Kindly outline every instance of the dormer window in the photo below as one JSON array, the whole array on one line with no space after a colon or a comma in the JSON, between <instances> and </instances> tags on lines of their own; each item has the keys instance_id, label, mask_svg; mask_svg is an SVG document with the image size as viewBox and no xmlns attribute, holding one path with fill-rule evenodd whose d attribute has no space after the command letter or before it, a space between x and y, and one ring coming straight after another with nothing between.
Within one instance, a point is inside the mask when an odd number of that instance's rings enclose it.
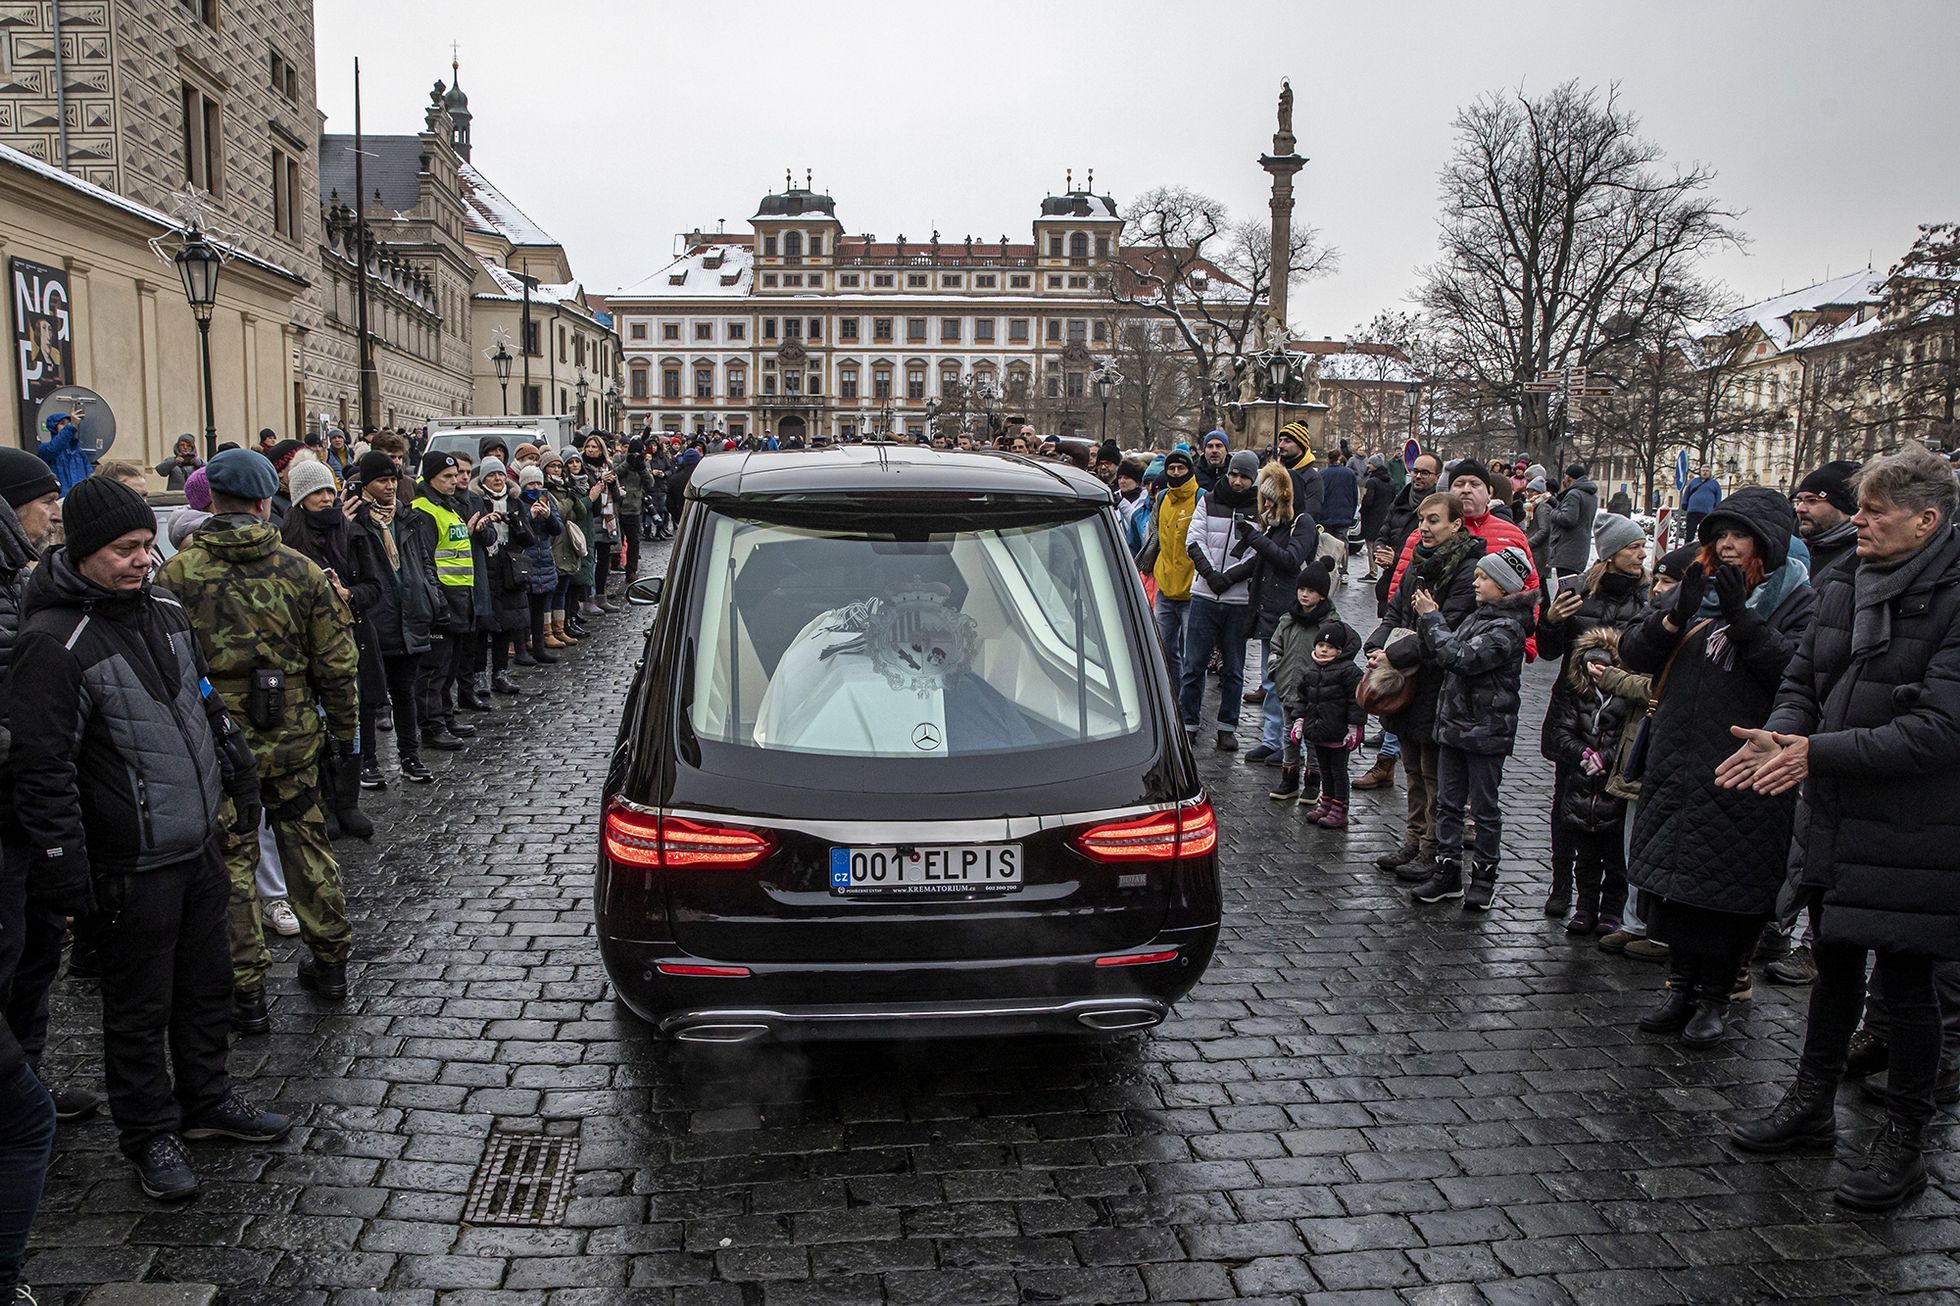
<instances>
[{"instance_id":1,"label":"dormer window","mask_svg":"<svg viewBox=\"0 0 1960 1306\"><path fill-rule=\"evenodd\" d=\"M720 268L724 260L724 256L721 251L717 249L706 254L703 259L703 267L707 270L715 270Z\"/></svg>"},{"instance_id":2,"label":"dormer window","mask_svg":"<svg viewBox=\"0 0 1960 1306\"><path fill-rule=\"evenodd\" d=\"M681 286L686 283L687 273L684 271L672 274L668 278L670 286Z\"/></svg>"}]
</instances>

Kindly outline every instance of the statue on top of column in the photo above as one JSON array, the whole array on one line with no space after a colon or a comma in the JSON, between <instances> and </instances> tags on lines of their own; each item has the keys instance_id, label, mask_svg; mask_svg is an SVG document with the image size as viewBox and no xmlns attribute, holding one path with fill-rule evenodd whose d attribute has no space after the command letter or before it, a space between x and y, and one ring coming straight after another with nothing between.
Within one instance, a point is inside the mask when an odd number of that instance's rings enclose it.
<instances>
[{"instance_id":1,"label":"statue on top of column","mask_svg":"<svg viewBox=\"0 0 1960 1306\"><path fill-rule=\"evenodd\" d=\"M1294 99L1289 80L1283 80L1278 102L1278 129L1274 137L1274 154L1280 156L1292 155L1297 147L1293 127L1293 103Z\"/></svg>"}]
</instances>

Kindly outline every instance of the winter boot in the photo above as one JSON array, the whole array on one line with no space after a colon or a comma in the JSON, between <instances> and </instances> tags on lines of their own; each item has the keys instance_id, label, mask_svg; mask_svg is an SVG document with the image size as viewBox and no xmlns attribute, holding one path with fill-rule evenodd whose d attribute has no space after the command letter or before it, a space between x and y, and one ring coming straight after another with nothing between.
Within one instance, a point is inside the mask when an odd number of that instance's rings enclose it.
<instances>
[{"instance_id":1,"label":"winter boot","mask_svg":"<svg viewBox=\"0 0 1960 1306\"><path fill-rule=\"evenodd\" d=\"M1839 1204L1863 1211L1887 1211L1903 1204L1926 1188L1928 1178L1924 1157L1924 1127L1909 1125L1894 1116L1887 1121L1861 1164L1840 1185L1834 1196Z\"/></svg>"},{"instance_id":2,"label":"winter boot","mask_svg":"<svg viewBox=\"0 0 1960 1306\"><path fill-rule=\"evenodd\" d=\"M421 740L423 747L445 752L453 752L460 751L466 746L463 740L452 734L441 721L424 726L421 733Z\"/></svg>"},{"instance_id":3,"label":"winter boot","mask_svg":"<svg viewBox=\"0 0 1960 1306\"><path fill-rule=\"evenodd\" d=\"M1433 863L1429 876L1411 892L1414 900L1420 903L1432 903L1465 896L1460 858L1452 856L1438 856Z\"/></svg>"},{"instance_id":4,"label":"winter boot","mask_svg":"<svg viewBox=\"0 0 1960 1306\"><path fill-rule=\"evenodd\" d=\"M1321 789L1321 777L1316 769L1306 767L1303 762L1298 800L1304 804L1317 803Z\"/></svg>"},{"instance_id":5,"label":"winter boot","mask_svg":"<svg viewBox=\"0 0 1960 1306\"><path fill-rule=\"evenodd\" d=\"M492 705L480 694L474 679L467 680L459 680L456 687L457 705L459 709L471 711L488 711Z\"/></svg>"},{"instance_id":6,"label":"winter boot","mask_svg":"<svg viewBox=\"0 0 1960 1306\"><path fill-rule=\"evenodd\" d=\"M1561 867L1554 865L1551 884L1544 906L1544 913L1547 918L1555 919L1566 914L1571 907L1573 887L1573 873L1570 865Z\"/></svg>"},{"instance_id":7,"label":"winter boot","mask_svg":"<svg viewBox=\"0 0 1960 1306\"><path fill-rule=\"evenodd\" d=\"M328 754L323 756L321 774L331 826L336 824L341 835L367 840L373 838L374 824L359 808L360 784L359 764L356 758Z\"/></svg>"},{"instance_id":8,"label":"winter boot","mask_svg":"<svg viewBox=\"0 0 1960 1306\"><path fill-rule=\"evenodd\" d=\"M528 641L517 645L512 658L513 664L519 667L528 668L538 665L537 659L532 655Z\"/></svg>"},{"instance_id":9,"label":"winter boot","mask_svg":"<svg viewBox=\"0 0 1960 1306\"><path fill-rule=\"evenodd\" d=\"M1730 1003L1725 996L1720 998L1704 998L1697 1002L1693 1013L1679 1035L1682 1046L1697 1050L1704 1050L1718 1045L1728 1035L1727 1016Z\"/></svg>"},{"instance_id":10,"label":"winter boot","mask_svg":"<svg viewBox=\"0 0 1960 1306\"><path fill-rule=\"evenodd\" d=\"M1368 790L1386 787L1393 787L1397 761L1396 756L1382 756L1378 755L1371 767L1353 783L1353 789Z\"/></svg>"},{"instance_id":11,"label":"winter boot","mask_svg":"<svg viewBox=\"0 0 1960 1306\"><path fill-rule=\"evenodd\" d=\"M1329 810L1333 801L1323 795L1312 808L1306 813L1305 818L1307 822L1319 825Z\"/></svg>"},{"instance_id":12,"label":"winter boot","mask_svg":"<svg viewBox=\"0 0 1960 1306\"><path fill-rule=\"evenodd\" d=\"M1644 1031L1658 1033L1673 1033L1683 1030L1696 1011L1695 988L1692 980L1682 974L1676 973L1669 976L1662 1002L1638 1019L1637 1026Z\"/></svg>"},{"instance_id":13,"label":"winter boot","mask_svg":"<svg viewBox=\"0 0 1960 1306\"><path fill-rule=\"evenodd\" d=\"M1345 829L1348 824L1348 802L1343 800L1326 800L1326 812L1308 818L1324 828L1331 829Z\"/></svg>"},{"instance_id":14,"label":"winter boot","mask_svg":"<svg viewBox=\"0 0 1960 1306\"><path fill-rule=\"evenodd\" d=\"M1297 795L1300 783L1300 769L1298 765L1284 765L1282 769L1282 773L1274 788L1269 793L1269 798L1278 801L1292 799Z\"/></svg>"},{"instance_id":15,"label":"winter boot","mask_svg":"<svg viewBox=\"0 0 1960 1306\"><path fill-rule=\"evenodd\" d=\"M1767 1114L1732 1125L1728 1134L1738 1147L1751 1152L1774 1153L1813 1146L1829 1151L1836 1142L1835 1109L1836 1083L1812 1076L1800 1069L1797 1079Z\"/></svg>"},{"instance_id":16,"label":"winter boot","mask_svg":"<svg viewBox=\"0 0 1960 1306\"><path fill-rule=\"evenodd\" d=\"M1498 862L1477 859L1473 863L1470 885L1464 896L1463 905L1466 910L1485 911L1489 909L1494 898L1498 875Z\"/></svg>"},{"instance_id":17,"label":"winter boot","mask_svg":"<svg viewBox=\"0 0 1960 1306\"><path fill-rule=\"evenodd\" d=\"M1408 843L1376 858L1375 863L1376 867L1385 872L1395 872L1416 862L1421 854L1417 844Z\"/></svg>"},{"instance_id":18,"label":"winter boot","mask_svg":"<svg viewBox=\"0 0 1960 1306\"><path fill-rule=\"evenodd\" d=\"M557 613L553 612L546 621L544 634L542 642L545 649L549 650L567 647L567 643L562 635L562 624Z\"/></svg>"},{"instance_id":19,"label":"winter boot","mask_svg":"<svg viewBox=\"0 0 1960 1306\"><path fill-rule=\"evenodd\" d=\"M520 691L507 670L496 673L490 685L494 693L509 696L517 696Z\"/></svg>"}]
</instances>

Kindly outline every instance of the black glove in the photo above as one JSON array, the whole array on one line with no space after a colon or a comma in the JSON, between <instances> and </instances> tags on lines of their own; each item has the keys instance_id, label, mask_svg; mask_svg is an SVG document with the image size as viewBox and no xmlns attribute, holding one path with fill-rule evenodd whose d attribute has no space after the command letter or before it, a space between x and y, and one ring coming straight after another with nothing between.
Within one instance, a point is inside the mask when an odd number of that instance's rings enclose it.
<instances>
[{"instance_id":1,"label":"black glove","mask_svg":"<svg viewBox=\"0 0 1960 1306\"><path fill-rule=\"evenodd\" d=\"M95 915L97 908L92 877L86 860L77 849L49 849L36 853L27 877L26 894L29 903L64 916L80 919Z\"/></svg>"},{"instance_id":2,"label":"black glove","mask_svg":"<svg viewBox=\"0 0 1960 1306\"><path fill-rule=\"evenodd\" d=\"M1714 579L1714 584L1721 614L1732 623L1747 611L1748 586L1746 578L1738 566L1724 563L1717 568Z\"/></svg>"},{"instance_id":3,"label":"black glove","mask_svg":"<svg viewBox=\"0 0 1960 1306\"><path fill-rule=\"evenodd\" d=\"M225 793L232 803L234 814L230 829L233 835L240 838L249 837L256 838L262 816L261 790L255 772L248 777L232 781L226 788Z\"/></svg>"},{"instance_id":4,"label":"black glove","mask_svg":"<svg viewBox=\"0 0 1960 1306\"><path fill-rule=\"evenodd\" d=\"M1234 528L1240 541L1248 541L1258 534L1256 522L1252 518L1240 517L1235 520Z\"/></svg>"},{"instance_id":5,"label":"black glove","mask_svg":"<svg viewBox=\"0 0 1960 1306\"><path fill-rule=\"evenodd\" d=\"M1677 625L1685 628L1689 622L1694 620L1701 606L1707 590L1707 578L1700 561L1687 566L1677 590L1677 597L1673 611Z\"/></svg>"},{"instance_id":6,"label":"black glove","mask_svg":"<svg viewBox=\"0 0 1960 1306\"><path fill-rule=\"evenodd\" d=\"M358 745L351 741L334 741L334 754L331 760L332 791L330 797L334 810L338 812L359 806L359 777L361 761Z\"/></svg>"}]
</instances>

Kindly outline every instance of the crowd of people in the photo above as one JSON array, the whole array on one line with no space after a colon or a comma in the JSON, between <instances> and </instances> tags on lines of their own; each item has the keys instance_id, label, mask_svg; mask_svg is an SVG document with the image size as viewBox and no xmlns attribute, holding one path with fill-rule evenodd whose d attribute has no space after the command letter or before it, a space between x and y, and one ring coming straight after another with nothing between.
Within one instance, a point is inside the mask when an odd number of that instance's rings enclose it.
<instances>
[{"instance_id":1,"label":"crowd of people","mask_svg":"<svg viewBox=\"0 0 1960 1306\"><path fill-rule=\"evenodd\" d=\"M1803 1061L1779 1104L1732 1127L1737 1146L1765 1152L1834 1144L1837 1087L1854 1078L1887 1107L1887 1125L1837 1192L1848 1206L1888 1210L1925 1187L1927 1130L1939 1103L1960 1100L1960 845L1947 804L1960 754L1960 546L1953 472L1924 448L1814 469L1788 497L1762 486L1701 496L1687 544L1660 547L1575 464L1562 470L1423 454L1404 468L1349 449L1314 452L1306 426L1290 424L1266 458L1212 435L1146 458L1022 430L1002 438L1008 452L1078 464L1105 481L1152 607L1183 726L1199 744L1211 674L1220 680L1211 741L1236 753L1241 712L1257 703L1259 739L1242 760L1278 771L1271 793L1331 832L1346 829L1354 790L1404 791L1401 844L1376 862L1419 903L1488 911L1499 893L1505 821L1548 820L1552 874L1544 913L1607 951L1666 963L1658 1002L1637 1023L1696 1050L1718 1046L1760 963L1775 981L1812 985ZM229 1043L269 1031L267 930L301 940L298 982L324 1003L345 1001L356 944L333 840L373 836L360 793L434 778L423 754L470 749L474 715L523 692L516 671L551 667L592 633L639 570L641 541L666 537L707 440L593 435L560 450L484 435L474 450L416 449L398 432L225 447L205 464L188 436L154 470L106 462L67 485L49 458L0 448L0 847L0 1287L13 1288L58 1121L90 1114L100 1099L45 1074L48 990L59 968L99 981L108 1108L144 1192L170 1202L198 1190L188 1140L277 1141L292 1121L253 1102L227 1074ZM1503 779L1523 718L1523 667L1557 660L1537 747L1555 776L1548 812L1520 813ZM1376 625L1364 636L1333 602L1348 583L1372 584ZM182 491L160 550L148 471ZM1375 721L1373 763L1349 780ZM1249 642L1260 643L1257 684L1245 684Z\"/></svg>"},{"instance_id":2,"label":"crowd of people","mask_svg":"<svg viewBox=\"0 0 1960 1306\"><path fill-rule=\"evenodd\" d=\"M1737 1146L1766 1152L1835 1142L1833 1098L1847 1080L1887 1107L1887 1124L1837 1191L1841 1203L1870 1211L1899 1206L1926 1185L1926 1132L1938 1104L1960 1102L1960 842L1951 841L1960 731L1960 543L1952 467L1917 444L1861 465L1831 461L1809 472L1790 495L1752 485L1725 496L1706 474L1694 481L1685 544L1653 543L1621 493L1605 502L1582 463L1553 476L1526 461L1414 457L1399 485L1380 456L1310 451L1304 426L1282 430L1274 457L1228 451L1223 434L1114 471L1118 509L1154 612L1184 726L1197 744L1209 663L1219 677L1215 746L1235 752L1241 707L1260 703L1260 740L1242 759L1279 769L1273 799L1313 805L1307 819L1329 830L1346 828L1352 789L1406 791L1402 844L1375 862L1419 903L1489 910L1499 889L1505 821L1546 820L1552 873L1543 912L1607 952L1665 964L1660 996L1638 1027L1707 1050L1729 1038L1731 1005L1751 997L1757 967L1776 983L1812 986L1804 1057L1795 1082L1775 1110L1732 1127ZM1504 786L1504 764L1518 742L1523 666L1538 658L1557 663L1537 745L1555 777L1547 811L1523 812ZM1353 549L1366 557L1378 624L1360 639L1334 609ZM1372 717L1379 725L1377 753L1359 780L1347 773ZM1260 640L1261 684L1242 692L1248 640Z\"/></svg>"},{"instance_id":3,"label":"crowd of people","mask_svg":"<svg viewBox=\"0 0 1960 1306\"><path fill-rule=\"evenodd\" d=\"M277 1141L292 1121L253 1102L226 1071L231 1041L269 1033L267 931L300 940L299 984L329 1005L347 1000L356 945L334 840L374 836L361 791L434 780L424 752L464 752L477 732L469 718L523 692L514 668L550 669L591 634L638 572L641 542L670 532L669 480L686 474L657 442L595 434L557 450L487 436L473 453L425 452L412 461L407 438L378 431L362 442L261 439L258 450L226 445L206 463L187 437L155 472L182 491L161 539L144 467L104 461L68 486L44 456L0 447L0 850L0 1000L0 1301L12 1297L57 1124L96 1112L101 1096L45 1072L49 989L61 967L100 986L105 1097L124 1153L150 1198L179 1202L199 1188L190 1141Z\"/></svg>"}]
</instances>

